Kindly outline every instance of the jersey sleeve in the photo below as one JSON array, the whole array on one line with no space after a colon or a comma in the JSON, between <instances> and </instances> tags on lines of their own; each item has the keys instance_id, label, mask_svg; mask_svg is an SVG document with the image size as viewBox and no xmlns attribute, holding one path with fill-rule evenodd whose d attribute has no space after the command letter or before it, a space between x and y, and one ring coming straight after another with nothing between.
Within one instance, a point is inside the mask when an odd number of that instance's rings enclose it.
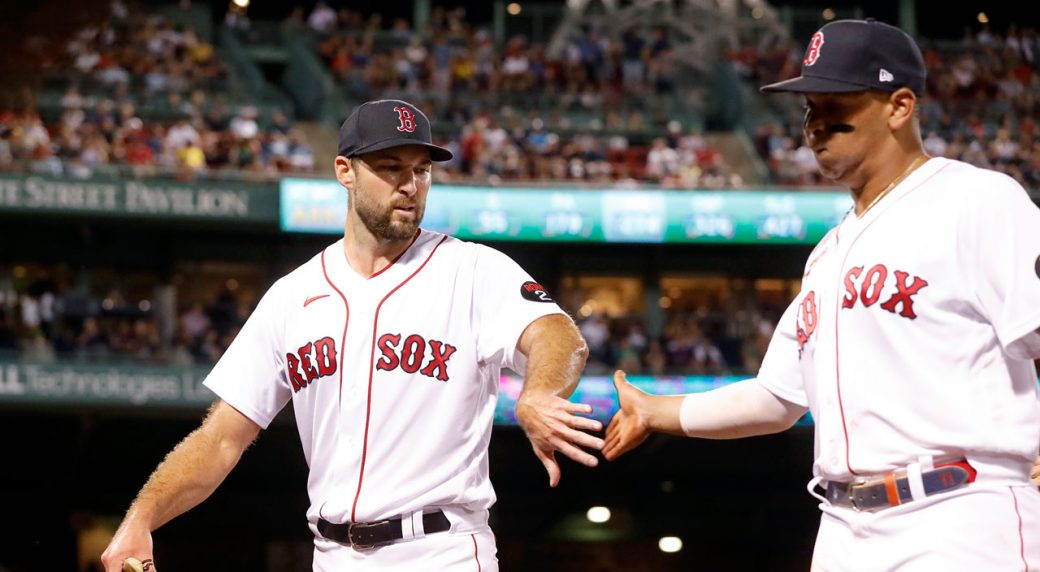
<instances>
[{"instance_id":1,"label":"jersey sleeve","mask_svg":"<svg viewBox=\"0 0 1040 572\"><path fill-rule=\"evenodd\" d=\"M287 379L283 346L285 315L279 294L279 283L276 283L263 297L230 346L205 379L204 384L224 401L265 429L291 397L292 393Z\"/></svg>"},{"instance_id":2,"label":"jersey sleeve","mask_svg":"<svg viewBox=\"0 0 1040 572\"><path fill-rule=\"evenodd\" d=\"M526 327L540 317L553 314L566 314L555 302L544 287L538 283L514 261L504 254L488 247L477 245L474 274L474 315L476 330L478 359L483 363L491 363L523 373L526 365L526 357L516 347Z\"/></svg>"},{"instance_id":3,"label":"jersey sleeve","mask_svg":"<svg viewBox=\"0 0 1040 572\"><path fill-rule=\"evenodd\" d=\"M805 391L802 370L799 358L799 346L796 335L797 329L797 311L801 298L800 294L787 308L774 331L756 379L763 387L776 396L787 401L803 407L808 407L808 399Z\"/></svg>"},{"instance_id":4,"label":"jersey sleeve","mask_svg":"<svg viewBox=\"0 0 1040 572\"><path fill-rule=\"evenodd\" d=\"M1040 265L1040 211L1017 182L1003 175L987 173L984 192L976 195L982 200L964 202L960 209L959 237L962 242L958 251L962 255L961 266L970 289L969 298L974 300L980 314L991 324L1002 347L1008 355L1018 359L1040 359Z\"/></svg>"}]
</instances>

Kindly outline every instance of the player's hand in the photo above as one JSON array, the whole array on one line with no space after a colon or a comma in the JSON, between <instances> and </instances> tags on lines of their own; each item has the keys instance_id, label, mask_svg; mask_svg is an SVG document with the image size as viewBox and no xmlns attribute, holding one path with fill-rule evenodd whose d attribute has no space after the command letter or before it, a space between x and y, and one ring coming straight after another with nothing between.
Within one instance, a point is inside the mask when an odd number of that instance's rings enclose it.
<instances>
[{"instance_id":1,"label":"player's hand","mask_svg":"<svg viewBox=\"0 0 1040 572\"><path fill-rule=\"evenodd\" d=\"M590 467L598 465L598 459L580 448L581 447L598 450L603 449L604 441L585 432L590 431L598 432L602 430L602 424L598 421L578 415L592 413L592 407L586 404L574 403L551 393L541 392L524 392L516 404L517 419L531 442L535 454L548 471L550 487L555 487L560 479L560 468L555 458L555 452L558 451L575 461Z\"/></svg>"},{"instance_id":2,"label":"player's hand","mask_svg":"<svg viewBox=\"0 0 1040 572\"><path fill-rule=\"evenodd\" d=\"M124 522L117 531L109 545L101 555L101 559L105 572L123 572L124 561L132 556L144 564L144 572L156 572L153 562L153 545L151 533L146 527L134 525Z\"/></svg>"},{"instance_id":3,"label":"player's hand","mask_svg":"<svg viewBox=\"0 0 1040 572\"><path fill-rule=\"evenodd\" d=\"M606 460L613 460L639 445L648 437L651 432L646 411L648 395L628 382L623 371L617 370L614 375L614 384L618 395L619 409L608 424L603 452Z\"/></svg>"},{"instance_id":4,"label":"player's hand","mask_svg":"<svg viewBox=\"0 0 1040 572\"><path fill-rule=\"evenodd\" d=\"M1040 456L1035 461L1031 473L1031 479L1034 485L1040 488Z\"/></svg>"}]
</instances>

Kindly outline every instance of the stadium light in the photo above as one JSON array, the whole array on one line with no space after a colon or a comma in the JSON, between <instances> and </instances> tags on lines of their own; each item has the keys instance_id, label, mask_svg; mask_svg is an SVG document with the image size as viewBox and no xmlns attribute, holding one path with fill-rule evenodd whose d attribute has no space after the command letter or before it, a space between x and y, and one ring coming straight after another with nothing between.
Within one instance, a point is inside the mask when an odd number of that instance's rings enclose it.
<instances>
[{"instance_id":1,"label":"stadium light","mask_svg":"<svg viewBox=\"0 0 1040 572\"><path fill-rule=\"evenodd\" d=\"M600 506L594 506L589 508L586 514L587 519L591 522L596 523L604 523L610 520L611 516L611 512L608 507Z\"/></svg>"},{"instance_id":2,"label":"stadium light","mask_svg":"<svg viewBox=\"0 0 1040 572\"><path fill-rule=\"evenodd\" d=\"M661 551L667 553L676 553L682 549L682 542L679 537L671 536L666 536L659 539L658 547Z\"/></svg>"},{"instance_id":3,"label":"stadium light","mask_svg":"<svg viewBox=\"0 0 1040 572\"><path fill-rule=\"evenodd\" d=\"M520 14L522 10L522 6L518 3L514 2L507 5L507 11L510 15L515 16Z\"/></svg>"},{"instance_id":4,"label":"stadium light","mask_svg":"<svg viewBox=\"0 0 1040 572\"><path fill-rule=\"evenodd\" d=\"M827 8L822 11L822 16L825 21L831 21L835 19L836 15L835 11L831 8Z\"/></svg>"},{"instance_id":5,"label":"stadium light","mask_svg":"<svg viewBox=\"0 0 1040 572\"><path fill-rule=\"evenodd\" d=\"M250 0L232 0L232 3L236 6L242 9L244 9L248 8L250 4Z\"/></svg>"},{"instance_id":6,"label":"stadium light","mask_svg":"<svg viewBox=\"0 0 1040 572\"><path fill-rule=\"evenodd\" d=\"M987 14L984 12L980 12L977 16L977 21L982 24L987 24L989 21Z\"/></svg>"}]
</instances>

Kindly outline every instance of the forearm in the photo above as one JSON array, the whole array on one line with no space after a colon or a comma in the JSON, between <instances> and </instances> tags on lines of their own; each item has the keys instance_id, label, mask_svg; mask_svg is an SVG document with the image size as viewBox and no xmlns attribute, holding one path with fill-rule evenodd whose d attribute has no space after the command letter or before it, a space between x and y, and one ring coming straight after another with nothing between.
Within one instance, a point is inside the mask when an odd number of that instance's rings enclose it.
<instances>
[{"instance_id":1,"label":"forearm","mask_svg":"<svg viewBox=\"0 0 1040 572\"><path fill-rule=\"evenodd\" d=\"M259 428L251 434L226 430L226 421L219 420L215 414L219 408L232 409L227 405L222 403L214 407L214 411L201 426L190 434L169 453L152 474L133 502L124 522L145 526L151 531L194 507L210 496L238 462L244 450L255 436Z\"/></svg>"},{"instance_id":2,"label":"forearm","mask_svg":"<svg viewBox=\"0 0 1040 572\"><path fill-rule=\"evenodd\" d=\"M662 416L670 425L663 425L674 430L678 426L678 431L668 431L694 437L713 439L731 439L775 433L788 429L806 412L805 408L778 398L753 379L749 379L710 391L682 396L677 408L673 403L668 403L669 409Z\"/></svg>"},{"instance_id":3,"label":"forearm","mask_svg":"<svg viewBox=\"0 0 1040 572\"><path fill-rule=\"evenodd\" d=\"M526 354L527 360L525 379L522 393L542 392L565 398L570 396L577 387L588 356L588 349L576 326L566 317L559 314L541 318L532 323L521 339L521 351Z\"/></svg>"}]
</instances>

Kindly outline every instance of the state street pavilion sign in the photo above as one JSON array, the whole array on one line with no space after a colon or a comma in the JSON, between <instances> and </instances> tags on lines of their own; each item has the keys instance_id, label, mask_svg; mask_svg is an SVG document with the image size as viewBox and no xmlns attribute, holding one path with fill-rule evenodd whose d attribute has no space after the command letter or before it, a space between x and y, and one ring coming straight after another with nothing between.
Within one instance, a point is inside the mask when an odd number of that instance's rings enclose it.
<instances>
[{"instance_id":1,"label":"state street pavilion sign","mask_svg":"<svg viewBox=\"0 0 1040 572\"><path fill-rule=\"evenodd\" d=\"M133 217L278 223L278 186L274 183L212 182L182 182L154 179L83 179L1 175L0 180L0 211L76 215Z\"/></svg>"}]
</instances>

